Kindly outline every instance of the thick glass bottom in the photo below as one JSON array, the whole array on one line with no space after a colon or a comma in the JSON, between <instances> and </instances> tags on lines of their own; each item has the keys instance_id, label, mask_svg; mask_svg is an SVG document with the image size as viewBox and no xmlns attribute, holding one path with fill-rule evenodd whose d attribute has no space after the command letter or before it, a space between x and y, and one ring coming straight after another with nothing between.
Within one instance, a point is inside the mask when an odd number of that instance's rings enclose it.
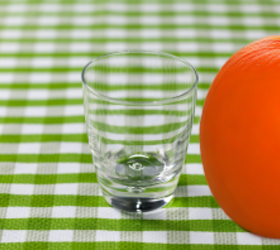
<instances>
[{"instance_id":1,"label":"thick glass bottom","mask_svg":"<svg viewBox=\"0 0 280 250\"><path fill-rule=\"evenodd\" d=\"M168 161L168 157L164 158L159 155L153 154L140 154L140 153L120 158L117 162L110 165L104 166L99 162L95 160L97 177L105 198L110 205L124 211L133 212L149 212L165 206L172 198L178 182L183 163L181 161L173 162Z\"/></svg>"},{"instance_id":2,"label":"thick glass bottom","mask_svg":"<svg viewBox=\"0 0 280 250\"><path fill-rule=\"evenodd\" d=\"M144 198L124 197L115 197L111 196L107 193L103 192L104 196L107 202L112 206L121 210L129 212L148 212L153 211L162 207L169 203L173 197L173 194L166 197L160 198Z\"/></svg>"}]
</instances>

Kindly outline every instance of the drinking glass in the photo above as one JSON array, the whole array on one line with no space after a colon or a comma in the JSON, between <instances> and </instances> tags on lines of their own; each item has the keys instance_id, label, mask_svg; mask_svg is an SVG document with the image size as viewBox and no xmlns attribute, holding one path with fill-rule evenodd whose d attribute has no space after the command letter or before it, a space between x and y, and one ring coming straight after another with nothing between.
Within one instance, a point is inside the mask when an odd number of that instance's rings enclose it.
<instances>
[{"instance_id":1,"label":"drinking glass","mask_svg":"<svg viewBox=\"0 0 280 250\"><path fill-rule=\"evenodd\" d=\"M86 65L82 73L85 118L89 143L98 180L105 198L109 204L122 210L133 212L147 212L161 207L167 204L173 197L185 159L193 122L196 99L196 91L198 79L197 73L190 63L173 55L160 52L136 51L124 51L104 55L97 58Z\"/></svg>"}]
</instances>

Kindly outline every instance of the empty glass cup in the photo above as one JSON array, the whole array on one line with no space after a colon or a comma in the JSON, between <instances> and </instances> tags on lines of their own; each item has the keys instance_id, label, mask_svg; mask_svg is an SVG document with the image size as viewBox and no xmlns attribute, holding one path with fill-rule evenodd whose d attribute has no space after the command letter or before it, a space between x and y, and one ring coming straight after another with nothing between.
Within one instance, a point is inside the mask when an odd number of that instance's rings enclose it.
<instances>
[{"instance_id":1,"label":"empty glass cup","mask_svg":"<svg viewBox=\"0 0 280 250\"><path fill-rule=\"evenodd\" d=\"M167 53L140 51L125 51L104 55L97 58L86 65L82 73L84 104L85 116L89 143L99 183L105 198L109 204L122 210L129 211L150 211L166 205L173 197L185 159L191 131L194 115L198 77L194 68L186 61Z\"/></svg>"}]
</instances>

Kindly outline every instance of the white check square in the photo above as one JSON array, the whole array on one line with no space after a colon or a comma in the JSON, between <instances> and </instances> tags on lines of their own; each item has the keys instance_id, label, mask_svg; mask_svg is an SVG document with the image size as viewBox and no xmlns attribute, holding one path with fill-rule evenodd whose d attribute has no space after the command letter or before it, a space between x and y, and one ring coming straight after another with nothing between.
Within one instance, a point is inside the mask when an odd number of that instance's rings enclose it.
<instances>
[{"instance_id":1,"label":"white check square","mask_svg":"<svg viewBox=\"0 0 280 250\"><path fill-rule=\"evenodd\" d=\"M32 107L30 106L25 108L25 113L24 111L25 116L34 117L44 117L46 114L47 108L45 107Z\"/></svg>"},{"instance_id":2,"label":"white check square","mask_svg":"<svg viewBox=\"0 0 280 250\"><path fill-rule=\"evenodd\" d=\"M121 219L121 214L120 210L114 209L116 208L106 207L98 207L97 212L97 216L98 218L111 219Z\"/></svg>"},{"instance_id":3,"label":"white check square","mask_svg":"<svg viewBox=\"0 0 280 250\"><path fill-rule=\"evenodd\" d=\"M71 116L84 115L84 109L82 105L72 105L70 106L66 106L64 109L64 114L68 116Z\"/></svg>"},{"instance_id":4,"label":"white check square","mask_svg":"<svg viewBox=\"0 0 280 250\"><path fill-rule=\"evenodd\" d=\"M73 234L74 234L73 230L50 230L49 233L49 241L52 242L71 242L73 239Z\"/></svg>"},{"instance_id":5,"label":"white check square","mask_svg":"<svg viewBox=\"0 0 280 250\"><path fill-rule=\"evenodd\" d=\"M20 45L19 43L11 42L9 43L0 43L0 52L3 53L15 53L19 51ZM2 78L1 76L1 80L2 82Z\"/></svg>"},{"instance_id":6,"label":"white check square","mask_svg":"<svg viewBox=\"0 0 280 250\"><path fill-rule=\"evenodd\" d=\"M128 23L127 17L123 15L124 16L120 16L108 15L106 19L106 20L108 23L109 24L114 24L123 25L127 23Z\"/></svg>"},{"instance_id":7,"label":"white check square","mask_svg":"<svg viewBox=\"0 0 280 250\"><path fill-rule=\"evenodd\" d=\"M44 29L45 30L40 30L36 31L35 36L36 38L45 39L52 39L58 36L56 35L58 34L56 30L52 30Z\"/></svg>"},{"instance_id":8,"label":"white check square","mask_svg":"<svg viewBox=\"0 0 280 250\"><path fill-rule=\"evenodd\" d=\"M80 167L79 163L58 163L57 169L57 173L60 174L75 173L79 173L80 171Z\"/></svg>"},{"instance_id":9,"label":"white check square","mask_svg":"<svg viewBox=\"0 0 280 250\"><path fill-rule=\"evenodd\" d=\"M166 244L167 242L167 232L165 231L144 231L143 234L143 242L148 243L162 243Z\"/></svg>"},{"instance_id":10,"label":"white check square","mask_svg":"<svg viewBox=\"0 0 280 250\"><path fill-rule=\"evenodd\" d=\"M244 34L247 39L259 39L266 36L268 34L265 31L261 30L249 30L244 32L246 33Z\"/></svg>"},{"instance_id":11,"label":"white check square","mask_svg":"<svg viewBox=\"0 0 280 250\"><path fill-rule=\"evenodd\" d=\"M60 195L77 195L78 191L78 184L76 183L72 183L70 184L56 184L55 187L55 194Z\"/></svg>"},{"instance_id":12,"label":"white check square","mask_svg":"<svg viewBox=\"0 0 280 250\"><path fill-rule=\"evenodd\" d=\"M84 38L90 38L92 37L92 33L91 30L87 29L73 29L71 32L70 36L73 38L81 39Z\"/></svg>"},{"instance_id":13,"label":"white check square","mask_svg":"<svg viewBox=\"0 0 280 250\"><path fill-rule=\"evenodd\" d=\"M36 43L34 46L34 51L38 53L50 53L55 51L55 43L50 43L44 42L46 43L40 42L42 43Z\"/></svg>"},{"instance_id":14,"label":"white check square","mask_svg":"<svg viewBox=\"0 0 280 250\"><path fill-rule=\"evenodd\" d=\"M111 38L123 38L127 37L127 31L123 29L106 29L105 32L106 37Z\"/></svg>"},{"instance_id":15,"label":"white check square","mask_svg":"<svg viewBox=\"0 0 280 250\"><path fill-rule=\"evenodd\" d=\"M62 133L65 134L80 134L85 133L86 129L85 131L85 124L76 123L72 124L71 123L67 123L62 125Z\"/></svg>"},{"instance_id":16,"label":"white check square","mask_svg":"<svg viewBox=\"0 0 280 250\"><path fill-rule=\"evenodd\" d=\"M190 42L186 43L188 42L182 43L181 42L177 44L177 47L178 51L183 51L181 52L186 51L194 52L198 51L198 45L199 44Z\"/></svg>"},{"instance_id":17,"label":"white check square","mask_svg":"<svg viewBox=\"0 0 280 250\"><path fill-rule=\"evenodd\" d=\"M107 78L107 83L111 85L124 84L128 82L128 76L124 74L113 74L115 73L108 75Z\"/></svg>"},{"instance_id":18,"label":"white check square","mask_svg":"<svg viewBox=\"0 0 280 250\"><path fill-rule=\"evenodd\" d=\"M189 185L191 186L187 186L187 191L188 197L207 196L212 196L212 194L209 188L209 186L205 185Z\"/></svg>"},{"instance_id":19,"label":"white check square","mask_svg":"<svg viewBox=\"0 0 280 250\"><path fill-rule=\"evenodd\" d=\"M70 59L69 57L68 64L71 67L84 67L88 62L89 64L90 58L88 57L71 57Z\"/></svg>"},{"instance_id":20,"label":"white check square","mask_svg":"<svg viewBox=\"0 0 280 250\"><path fill-rule=\"evenodd\" d=\"M195 38L197 35L197 31L192 29L176 29L175 32L175 36L179 38Z\"/></svg>"},{"instance_id":21,"label":"white check square","mask_svg":"<svg viewBox=\"0 0 280 250\"><path fill-rule=\"evenodd\" d=\"M9 39L16 39L21 37L22 35L22 30L16 30L8 29L6 30L2 30L0 33L2 35L0 35L2 38Z\"/></svg>"},{"instance_id":22,"label":"white check square","mask_svg":"<svg viewBox=\"0 0 280 250\"><path fill-rule=\"evenodd\" d=\"M49 57L48 59L48 57L44 58L40 57L35 57L32 61L31 65L33 66L31 67L38 68L49 68L53 66L54 64L54 59Z\"/></svg>"},{"instance_id":23,"label":"white check square","mask_svg":"<svg viewBox=\"0 0 280 250\"><path fill-rule=\"evenodd\" d=\"M0 94L0 100L8 100L10 98L11 92L10 90L1 89ZM1 61L0 63L1 64ZM1 68L1 65L0 66Z\"/></svg>"},{"instance_id":24,"label":"white check square","mask_svg":"<svg viewBox=\"0 0 280 250\"><path fill-rule=\"evenodd\" d=\"M214 43L213 46L213 50L216 52L233 52L234 50L234 44L228 43Z\"/></svg>"},{"instance_id":25,"label":"white check square","mask_svg":"<svg viewBox=\"0 0 280 250\"><path fill-rule=\"evenodd\" d=\"M14 75L11 73L0 73L0 79L1 83L12 83L14 79ZM1 52L1 47L0 50Z\"/></svg>"},{"instance_id":26,"label":"white check square","mask_svg":"<svg viewBox=\"0 0 280 250\"><path fill-rule=\"evenodd\" d=\"M12 13L19 12L26 12L28 7L26 4L10 4L12 5L8 5L6 11L9 12L14 12Z\"/></svg>"},{"instance_id":27,"label":"white check square","mask_svg":"<svg viewBox=\"0 0 280 250\"><path fill-rule=\"evenodd\" d=\"M72 23L75 25L90 25L94 23L94 19L90 16L83 16L85 17L78 16L80 17L75 17L72 19Z\"/></svg>"},{"instance_id":28,"label":"white check square","mask_svg":"<svg viewBox=\"0 0 280 250\"><path fill-rule=\"evenodd\" d=\"M146 25L152 25L152 24L156 25L160 24L161 20L159 16L152 15L150 16L142 16L140 19L140 23Z\"/></svg>"},{"instance_id":29,"label":"white check square","mask_svg":"<svg viewBox=\"0 0 280 250\"><path fill-rule=\"evenodd\" d=\"M36 174L37 172L37 163L17 163L19 162L15 163L14 172L14 174Z\"/></svg>"},{"instance_id":30,"label":"white check square","mask_svg":"<svg viewBox=\"0 0 280 250\"><path fill-rule=\"evenodd\" d=\"M196 106L195 111L195 116L201 117L202 111L202 107Z\"/></svg>"},{"instance_id":31,"label":"white check square","mask_svg":"<svg viewBox=\"0 0 280 250\"><path fill-rule=\"evenodd\" d=\"M71 99L78 99L83 97L82 90L82 88L69 88L71 89L67 89L65 92L65 97Z\"/></svg>"},{"instance_id":32,"label":"white check square","mask_svg":"<svg viewBox=\"0 0 280 250\"><path fill-rule=\"evenodd\" d=\"M16 66L17 62L16 58L0 58L0 67L3 68L12 68ZM1 91L3 91L2 89Z\"/></svg>"},{"instance_id":33,"label":"white check square","mask_svg":"<svg viewBox=\"0 0 280 250\"><path fill-rule=\"evenodd\" d=\"M4 25L15 26L20 26L24 24L26 20L26 18L21 16L9 16L5 18L4 19L3 21Z\"/></svg>"},{"instance_id":34,"label":"white check square","mask_svg":"<svg viewBox=\"0 0 280 250\"><path fill-rule=\"evenodd\" d=\"M13 217L13 219L20 218L28 218L30 214L31 208L29 207L8 207L7 209L6 218L12 219Z\"/></svg>"},{"instance_id":35,"label":"white check square","mask_svg":"<svg viewBox=\"0 0 280 250\"><path fill-rule=\"evenodd\" d=\"M22 134L42 134L44 126L43 124L23 124L22 127Z\"/></svg>"},{"instance_id":36,"label":"white check square","mask_svg":"<svg viewBox=\"0 0 280 250\"><path fill-rule=\"evenodd\" d=\"M72 73L68 73L67 76L67 82L74 83L81 82L81 76L79 72L70 72Z\"/></svg>"},{"instance_id":37,"label":"white check square","mask_svg":"<svg viewBox=\"0 0 280 250\"><path fill-rule=\"evenodd\" d=\"M62 206L60 207L53 207L52 210L52 218L75 218L76 207L72 206Z\"/></svg>"},{"instance_id":38,"label":"white check square","mask_svg":"<svg viewBox=\"0 0 280 250\"><path fill-rule=\"evenodd\" d=\"M193 124L192 128L192 132L190 133L198 135L199 133L200 128L199 124Z\"/></svg>"},{"instance_id":39,"label":"white check square","mask_svg":"<svg viewBox=\"0 0 280 250\"><path fill-rule=\"evenodd\" d=\"M262 245L262 238L258 236L251 233L243 232L238 232L240 233L236 233L237 239L238 244L241 245Z\"/></svg>"},{"instance_id":40,"label":"white check square","mask_svg":"<svg viewBox=\"0 0 280 250\"><path fill-rule=\"evenodd\" d=\"M30 76L30 82L33 83L50 83L51 81L51 76L53 76L49 73L31 73Z\"/></svg>"},{"instance_id":41,"label":"white check square","mask_svg":"<svg viewBox=\"0 0 280 250\"><path fill-rule=\"evenodd\" d=\"M62 142L60 145L60 153L81 153L82 151L82 144L80 143L71 143Z\"/></svg>"},{"instance_id":42,"label":"white check square","mask_svg":"<svg viewBox=\"0 0 280 250\"><path fill-rule=\"evenodd\" d=\"M166 209L160 209L157 211L147 213L143 213L143 219L148 220L166 220L167 218L167 213Z\"/></svg>"},{"instance_id":43,"label":"white check square","mask_svg":"<svg viewBox=\"0 0 280 250\"><path fill-rule=\"evenodd\" d=\"M27 231L25 230L3 230L2 232L2 236L1 243L14 243L25 242Z\"/></svg>"},{"instance_id":44,"label":"white check square","mask_svg":"<svg viewBox=\"0 0 280 250\"><path fill-rule=\"evenodd\" d=\"M40 151L40 143L20 143L18 147L18 154L38 154Z\"/></svg>"},{"instance_id":45,"label":"white check square","mask_svg":"<svg viewBox=\"0 0 280 250\"><path fill-rule=\"evenodd\" d=\"M210 208L189 208L189 219L192 220L212 220L213 218L212 213L212 209Z\"/></svg>"},{"instance_id":46,"label":"white check square","mask_svg":"<svg viewBox=\"0 0 280 250\"><path fill-rule=\"evenodd\" d=\"M210 36L217 39L220 38L225 38L223 39L230 38L231 38L232 34L229 30L226 30L223 29L219 30L210 30Z\"/></svg>"},{"instance_id":47,"label":"white check square","mask_svg":"<svg viewBox=\"0 0 280 250\"><path fill-rule=\"evenodd\" d=\"M218 16L212 16L208 18L208 23L212 25L228 25L230 23L230 19L226 17Z\"/></svg>"},{"instance_id":48,"label":"white check square","mask_svg":"<svg viewBox=\"0 0 280 250\"><path fill-rule=\"evenodd\" d=\"M214 244L214 233L210 232L190 232L190 243L193 244Z\"/></svg>"},{"instance_id":49,"label":"white check square","mask_svg":"<svg viewBox=\"0 0 280 250\"><path fill-rule=\"evenodd\" d=\"M152 126L159 126L163 125L165 121L165 117L161 115L155 115L153 116L145 116L142 122L143 126L147 127ZM138 123L136 119L136 124L134 125L138 126L139 122ZM142 121L142 118L141 119Z\"/></svg>"},{"instance_id":50,"label":"white check square","mask_svg":"<svg viewBox=\"0 0 280 250\"><path fill-rule=\"evenodd\" d=\"M204 175L204 172L202 164L198 163L188 163L190 164L186 164L186 174L199 175Z\"/></svg>"},{"instance_id":51,"label":"white check square","mask_svg":"<svg viewBox=\"0 0 280 250\"><path fill-rule=\"evenodd\" d=\"M37 21L39 25L58 25L60 21L58 17L52 16L41 16L43 17L39 17Z\"/></svg>"},{"instance_id":52,"label":"white check square","mask_svg":"<svg viewBox=\"0 0 280 250\"><path fill-rule=\"evenodd\" d=\"M49 91L47 90L38 90L32 89L34 90L29 90L27 94L27 98L33 100L44 100L48 99L49 95Z\"/></svg>"},{"instance_id":53,"label":"white check square","mask_svg":"<svg viewBox=\"0 0 280 250\"><path fill-rule=\"evenodd\" d=\"M97 242L108 241L112 242L116 242L120 241L120 232L118 231L111 231L101 230L97 230L96 232L96 236L95 241Z\"/></svg>"},{"instance_id":54,"label":"white check square","mask_svg":"<svg viewBox=\"0 0 280 250\"><path fill-rule=\"evenodd\" d=\"M225 64L228 58L216 58L214 61L216 66L220 68Z\"/></svg>"},{"instance_id":55,"label":"white check square","mask_svg":"<svg viewBox=\"0 0 280 250\"><path fill-rule=\"evenodd\" d=\"M145 38L160 38L162 34L160 30L156 29L145 29L141 31L141 36Z\"/></svg>"},{"instance_id":56,"label":"white check square","mask_svg":"<svg viewBox=\"0 0 280 250\"><path fill-rule=\"evenodd\" d=\"M29 195L32 195L34 190L34 185L30 184L13 184L11 185L10 194Z\"/></svg>"},{"instance_id":57,"label":"white check square","mask_svg":"<svg viewBox=\"0 0 280 250\"><path fill-rule=\"evenodd\" d=\"M6 116L7 112L8 114L8 109L5 107L0 107L0 116L2 117Z\"/></svg>"},{"instance_id":58,"label":"white check square","mask_svg":"<svg viewBox=\"0 0 280 250\"><path fill-rule=\"evenodd\" d=\"M127 45L126 43L116 42L112 43L114 42L107 42L109 43L105 44L105 50L108 51L118 51L125 50L127 49Z\"/></svg>"},{"instance_id":59,"label":"white check square","mask_svg":"<svg viewBox=\"0 0 280 250\"><path fill-rule=\"evenodd\" d=\"M177 24L193 24L195 21L194 17L185 15L178 15L174 17L174 22Z\"/></svg>"},{"instance_id":60,"label":"white check square","mask_svg":"<svg viewBox=\"0 0 280 250\"><path fill-rule=\"evenodd\" d=\"M79 42L75 43L71 43L69 47L69 50L72 52L90 52L91 48L91 44L90 43L82 42L77 43Z\"/></svg>"},{"instance_id":61,"label":"white check square","mask_svg":"<svg viewBox=\"0 0 280 250\"><path fill-rule=\"evenodd\" d=\"M142 78L143 83L148 84L146 85L158 84L162 84L163 82L163 75L157 74L149 74L147 73L143 75L143 80Z\"/></svg>"},{"instance_id":62,"label":"white check square","mask_svg":"<svg viewBox=\"0 0 280 250\"><path fill-rule=\"evenodd\" d=\"M187 151L189 155L190 154L200 154L200 144L198 143L190 143Z\"/></svg>"},{"instance_id":63,"label":"white check square","mask_svg":"<svg viewBox=\"0 0 280 250\"><path fill-rule=\"evenodd\" d=\"M142 43L141 48L144 50L153 50L158 51L162 50L162 43L154 42L144 42L146 43Z\"/></svg>"}]
</instances>

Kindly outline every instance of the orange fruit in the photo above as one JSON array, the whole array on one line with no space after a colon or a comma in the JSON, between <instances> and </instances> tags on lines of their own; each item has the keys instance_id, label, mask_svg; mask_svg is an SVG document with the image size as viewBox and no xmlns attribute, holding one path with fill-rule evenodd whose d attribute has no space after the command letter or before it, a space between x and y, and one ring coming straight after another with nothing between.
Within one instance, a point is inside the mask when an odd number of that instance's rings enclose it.
<instances>
[{"instance_id":1,"label":"orange fruit","mask_svg":"<svg viewBox=\"0 0 280 250\"><path fill-rule=\"evenodd\" d=\"M280 36L269 36L251 43L234 54L221 69L212 83L205 101L200 124L200 142L201 156L206 178L213 195L221 207L229 217L246 230L267 237L280 238Z\"/></svg>"}]
</instances>

